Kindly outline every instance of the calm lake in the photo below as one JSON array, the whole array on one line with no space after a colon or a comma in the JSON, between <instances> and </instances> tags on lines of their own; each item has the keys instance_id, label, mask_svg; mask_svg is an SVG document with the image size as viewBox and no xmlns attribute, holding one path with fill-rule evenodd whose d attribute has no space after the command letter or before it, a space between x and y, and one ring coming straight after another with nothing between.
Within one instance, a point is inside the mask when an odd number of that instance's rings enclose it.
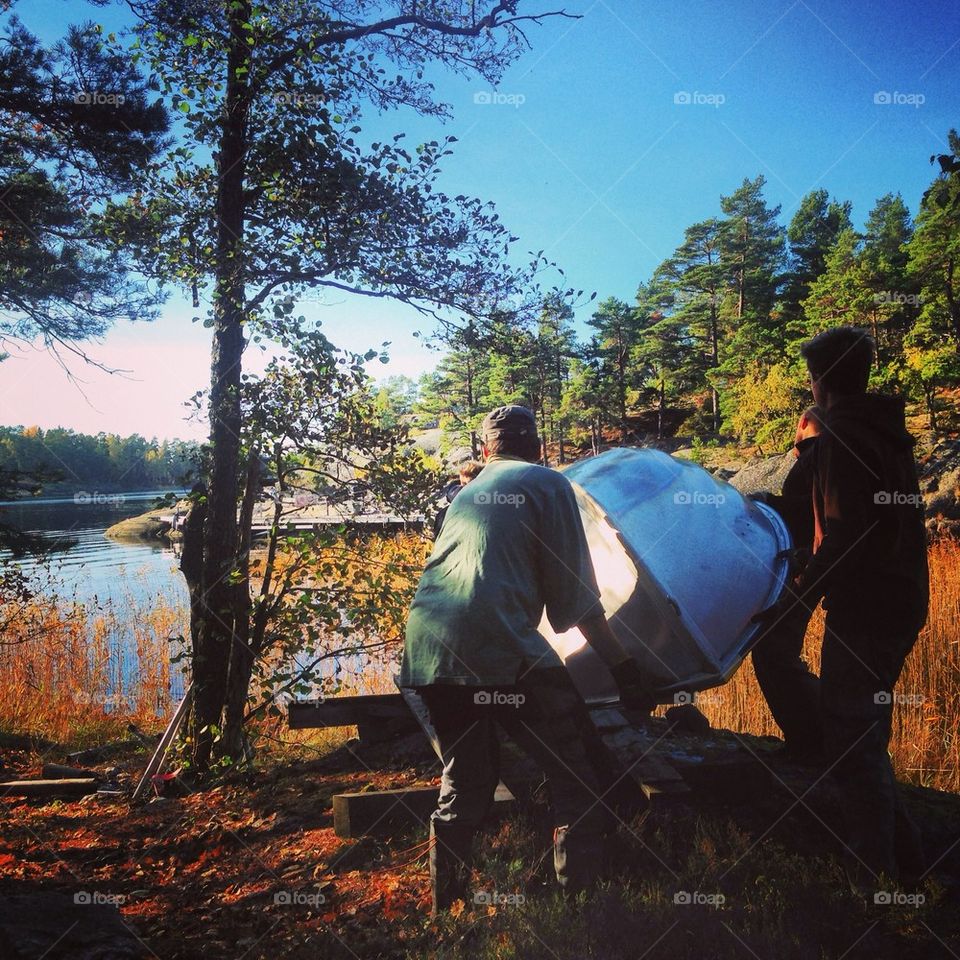
<instances>
[{"instance_id":1,"label":"calm lake","mask_svg":"<svg viewBox=\"0 0 960 960\"><path fill-rule=\"evenodd\" d=\"M40 561L28 557L16 562L31 579L37 593L51 595L83 605L92 631L98 618L107 624L112 678L107 707L113 695L136 681L139 674L135 625L145 628L151 610L162 607L183 613L180 618L186 630L188 595L173 547L163 542L118 541L106 537L105 530L116 522L152 509L163 494L176 491L151 490L118 493L39 498L12 502L0 502L0 521L50 540L70 539L73 545ZM181 667L174 665L170 674L170 695L176 699L184 694ZM8 554L0 551L0 566L13 562ZM163 644L166 636L156 638Z\"/></svg>"},{"instance_id":2,"label":"calm lake","mask_svg":"<svg viewBox=\"0 0 960 960\"><path fill-rule=\"evenodd\" d=\"M189 630L189 597L179 566L178 549L162 541L123 541L105 537L106 528L123 519L139 515L157 506L157 499L167 493L184 493L188 491L147 490L82 498L40 498L27 501L0 502L0 521L52 540L69 537L75 545L39 563L29 558L19 561L22 570L33 577L38 593L52 594L82 604L90 615L112 610L115 616L107 619L111 625L111 659L115 658L125 682L134 680L136 658L123 653L137 647L132 624L145 621L145 614L157 607L182 611L182 633ZM365 656L349 653L323 663L320 674L361 677L368 662ZM179 666L171 671L171 695L182 696L183 680ZM301 667L313 659L309 654L292 658ZM11 562L9 555L0 550L0 566Z\"/></svg>"},{"instance_id":3,"label":"calm lake","mask_svg":"<svg viewBox=\"0 0 960 960\"><path fill-rule=\"evenodd\" d=\"M26 531L35 532L47 539L68 538L76 542L73 546L40 565L28 558L19 562L25 573L36 574L37 587L44 592L53 592L86 605L110 602L117 605L133 600L138 605L159 598L178 606L187 604L187 592L173 548L163 542L118 541L105 537L105 530L119 520L140 514L154 507L155 501L165 493L182 491L149 490L62 498L42 498L0 503L0 520ZM10 563L9 556L0 551L0 563Z\"/></svg>"}]
</instances>

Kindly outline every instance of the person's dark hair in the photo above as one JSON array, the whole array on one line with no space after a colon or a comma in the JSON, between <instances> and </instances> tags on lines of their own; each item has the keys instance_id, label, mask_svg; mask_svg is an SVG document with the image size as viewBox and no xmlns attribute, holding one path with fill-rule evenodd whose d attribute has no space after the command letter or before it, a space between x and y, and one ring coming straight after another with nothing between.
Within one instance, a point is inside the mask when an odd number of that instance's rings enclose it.
<instances>
[{"instance_id":1,"label":"person's dark hair","mask_svg":"<svg viewBox=\"0 0 960 960\"><path fill-rule=\"evenodd\" d=\"M465 477L469 480L475 479L484 468L484 464L481 462L470 460L460 464L458 470L458 477Z\"/></svg>"},{"instance_id":2,"label":"person's dark hair","mask_svg":"<svg viewBox=\"0 0 960 960\"><path fill-rule=\"evenodd\" d=\"M824 331L803 345L800 351L812 376L820 381L821 385L832 393L846 395L866 392L874 356L874 340L865 330L852 327L840 327Z\"/></svg>"},{"instance_id":3,"label":"person's dark hair","mask_svg":"<svg viewBox=\"0 0 960 960\"><path fill-rule=\"evenodd\" d=\"M497 455L516 456L532 462L540 459L540 440L536 433L518 434L504 431L488 435L484 442L489 456Z\"/></svg>"}]
</instances>

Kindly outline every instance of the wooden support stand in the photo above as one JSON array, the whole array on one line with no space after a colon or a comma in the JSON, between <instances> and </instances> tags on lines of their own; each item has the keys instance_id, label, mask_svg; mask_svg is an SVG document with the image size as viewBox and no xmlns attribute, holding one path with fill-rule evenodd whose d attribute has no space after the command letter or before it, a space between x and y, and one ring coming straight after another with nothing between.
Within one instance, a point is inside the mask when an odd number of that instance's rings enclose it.
<instances>
[{"instance_id":1,"label":"wooden support stand","mask_svg":"<svg viewBox=\"0 0 960 960\"><path fill-rule=\"evenodd\" d=\"M361 729L361 740L379 741L420 728L439 757L439 745L425 706L414 690L401 689L398 694L330 698L322 701L292 702L289 706L289 726L294 729L355 725ZM664 756L653 751L658 739L645 730L643 719L626 714L615 705L602 705L591 708L591 715L602 740L622 769L627 782L655 809L686 801L691 790L684 778ZM431 787L341 794L333 797L335 833L342 837L355 837L371 832L388 832L399 825L426 819L436 806L437 789ZM501 763L502 782L498 788L498 800L526 796L542 779L537 768L522 752L505 743Z\"/></svg>"}]
</instances>

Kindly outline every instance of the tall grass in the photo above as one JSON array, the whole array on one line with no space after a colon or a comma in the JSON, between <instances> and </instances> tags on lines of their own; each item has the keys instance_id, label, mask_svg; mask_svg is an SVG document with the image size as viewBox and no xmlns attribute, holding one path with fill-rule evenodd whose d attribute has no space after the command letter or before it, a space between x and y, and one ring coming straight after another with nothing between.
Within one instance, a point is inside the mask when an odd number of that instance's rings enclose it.
<instances>
[{"instance_id":1,"label":"tall grass","mask_svg":"<svg viewBox=\"0 0 960 960\"><path fill-rule=\"evenodd\" d=\"M960 793L960 593L960 544L952 540L932 544L929 553L931 597L928 621L904 667L896 692L901 695L895 708L890 753L894 766L901 780ZM758 686L752 666L748 660L726 686L703 693L697 703L713 726L760 735L780 735ZM814 672L819 672L824 613L819 609L812 619L806 637L804 655Z\"/></svg>"},{"instance_id":2,"label":"tall grass","mask_svg":"<svg viewBox=\"0 0 960 960\"><path fill-rule=\"evenodd\" d=\"M177 668L170 658L180 650L171 638L185 635L185 612L165 599L137 601L131 596L120 602L88 607L53 597L35 597L6 618L0 640L0 730L40 736L60 743L82 746L121 735L131 721L147 729L158 727L182 688Z\"/></svg>"},{"instance_id":3,"label":"tall grass","mask_svg":"<svg viewBox=\"0 0 960 960\"><path fill-rule=\"evenodd\" d=\"M0 729L38 734L60 742L86 742L121 733L130 719L148 726L170 710L179 692L169 636L187 636L186 612L163 600L89 610L52 600L37 601L8 621L0 639ZM906 664L897 689L904 700L895 707L891 755L901 780L960 793L960 544L946 540L930 547L931 602L928 622ZM727 685L701 695L698 704L714 726L758 735L780 735L757 684L751 664L747 661ZM344 671L339 693L392 693L398 641L368 661L361 675ZM818 672L823 620L819 610L808 630L805 654L813 669ZM286 721L282 716L269 724L272 734L282 736Z\"/></svg>"}]
</instances>

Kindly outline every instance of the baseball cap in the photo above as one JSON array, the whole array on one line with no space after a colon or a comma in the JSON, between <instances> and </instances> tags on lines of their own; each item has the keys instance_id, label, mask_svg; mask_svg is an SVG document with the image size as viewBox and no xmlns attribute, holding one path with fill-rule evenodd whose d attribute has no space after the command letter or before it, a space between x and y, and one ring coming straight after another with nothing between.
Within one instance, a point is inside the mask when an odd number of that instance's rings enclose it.
<instances>
[{"instance_id":1,"label":"baseball cap","mask_svg":"<svg viewBox=\"0 0 960 960\"><path fill-rule=\"evenodd\" d=\"M532 411L525 407L515 404L511 404L498 407L486 415L481 426L481 435L483 439L490 435L509 434L520 436L527 435L536 435L537 429L536 419Z\"/></svg>"}]
</instances>

